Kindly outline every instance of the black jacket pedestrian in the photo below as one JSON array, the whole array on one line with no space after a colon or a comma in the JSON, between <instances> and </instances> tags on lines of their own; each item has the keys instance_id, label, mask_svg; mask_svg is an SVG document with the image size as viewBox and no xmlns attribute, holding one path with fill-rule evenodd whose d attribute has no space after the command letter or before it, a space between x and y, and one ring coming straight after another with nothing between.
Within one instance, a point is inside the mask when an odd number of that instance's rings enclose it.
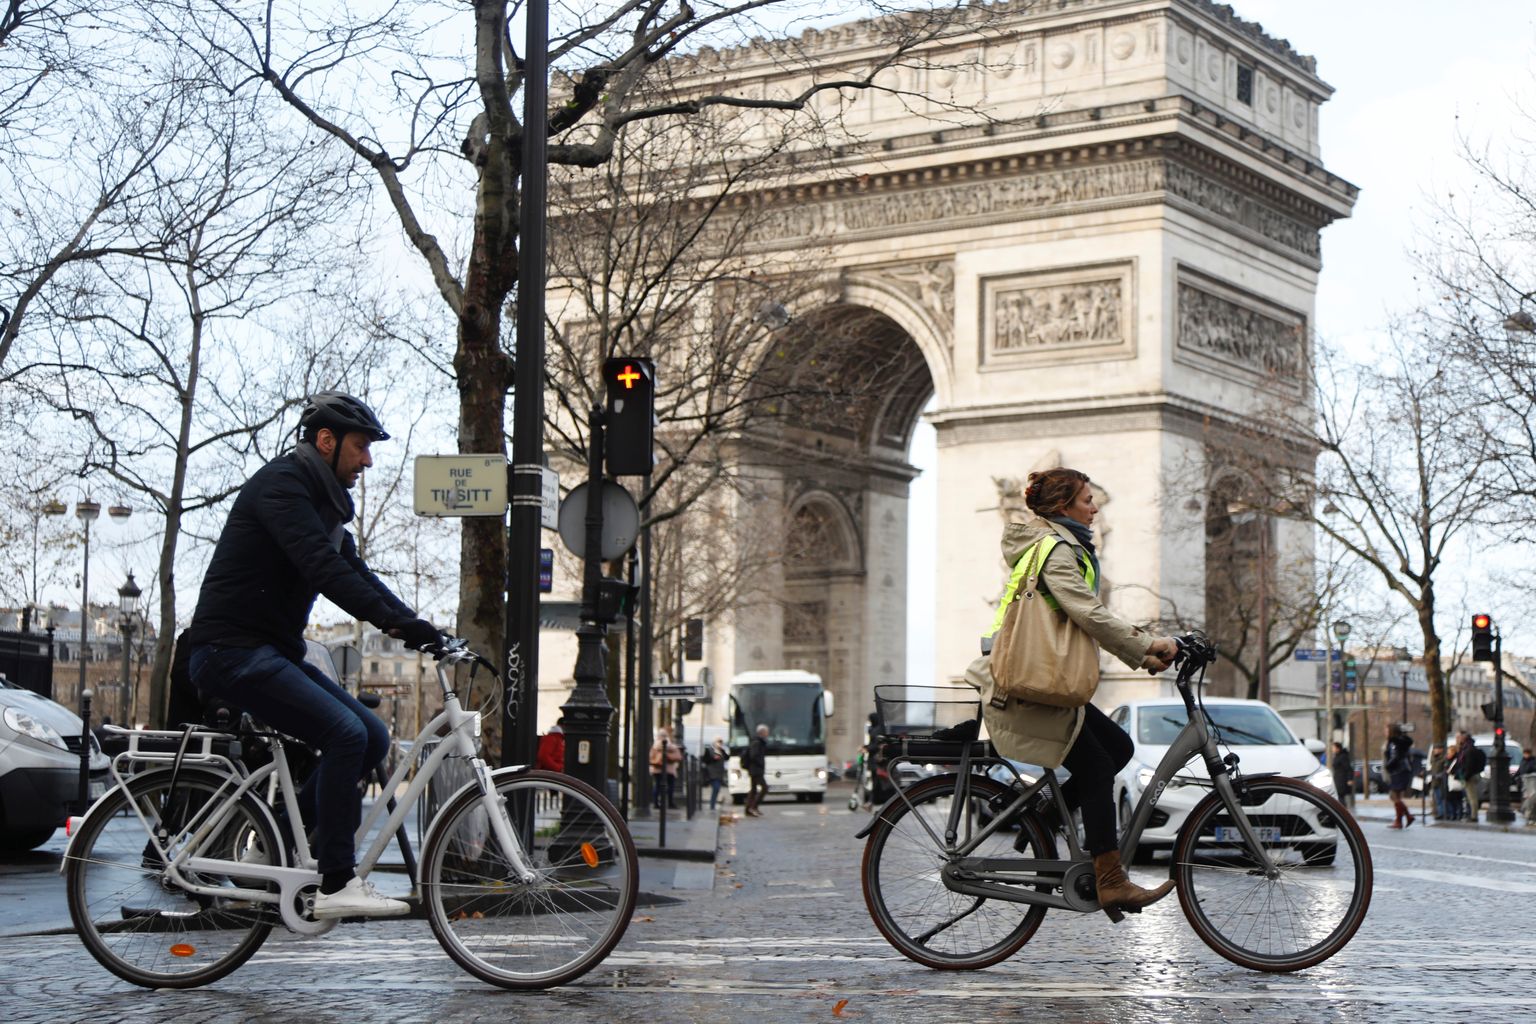
<instances>
[{"instance_id":1,"label":"black jacket pedestrian","mask_svg":"<svg viewBox=\"0 0 1536 1024\"><path fill-rule=\"evenodd\" d=\"M248 480L235 500L208 567L186 638L187 645L208 644L249 648L269 644L297 662L305 656L303 633L316 597L321 593L352 616L386 628L413 619L416 615L377 578L358 555L352 536L343 528L351 515L344 516L313 469L292 451L266 464Z\"/></svg>"},{"instance_id":2,"label":"black jacket pedestrian","mask_svg":"<svg viewBox=\"0 0 1536 1024\"><path fill-rule=\"evenodd\" d=\"M766 751L767 743L766 738L759 736L753 736L740 758L743 769L751 776L764 776L766 768Z\"/></svg>"}]
</instances>

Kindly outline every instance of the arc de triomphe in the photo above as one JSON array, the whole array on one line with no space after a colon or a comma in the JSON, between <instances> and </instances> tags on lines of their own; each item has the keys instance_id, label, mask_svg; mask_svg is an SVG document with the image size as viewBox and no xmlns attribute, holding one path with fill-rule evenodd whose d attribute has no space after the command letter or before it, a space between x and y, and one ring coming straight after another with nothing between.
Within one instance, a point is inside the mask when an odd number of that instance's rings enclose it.
<instances>
[{"instance_id":1,"label":"arc de triomphe","mask_svg":"<svg viewBox=\"0 0 1536 1024\"><path fill-rule=\"evenodd\" d=\"M864 92L845 110L863 138L842 157L835 179L806 189L771 220L773 246L832 243L836 310L858 311L891 362L889 394L836 462L779 458L763 470L781 485L788 526L802 541L780 567L782 600L710 628L706 660L716 681L714 722L733 672L784 667L819 671L839 700L827 751L836 760L856 752L874 683L905 681L909 439L926 402L937 431L937 675L955 678L975 654L1004 576L997 540L1029 470L1058 462L1086 471L1103 491L1103 549L1110 578L1137 584L1112 591L1111 603L1132 620L1158 619L1170 602L1199 618L1207 593L1200 473L1185 494L1166 495L1175 467L1201 464L1211 425L1243 410L1263 381L1300 381L1308 356L1323 226L1350 213L1357 189L1322 168L1318 148L1318 109L1331 93L1310 59L1208 0L1077 0L1069 3L994 5L983 37L956 41L955 71L902 69L894 83L907 97ZM866 26L851 24L799 37L801 56L834 63L868 43ZM724 80L783 75L766 48L711 54ZM1107 663L1101 706L1160 686ZM1309 550L1309 534L1277 522L1277 546ZM913 96L937 97L933 118L914 108ZM990 114L961 124L956 107ZM820 445L808 436L789 436L786 445Z\"/></svg>"}]
</instances>

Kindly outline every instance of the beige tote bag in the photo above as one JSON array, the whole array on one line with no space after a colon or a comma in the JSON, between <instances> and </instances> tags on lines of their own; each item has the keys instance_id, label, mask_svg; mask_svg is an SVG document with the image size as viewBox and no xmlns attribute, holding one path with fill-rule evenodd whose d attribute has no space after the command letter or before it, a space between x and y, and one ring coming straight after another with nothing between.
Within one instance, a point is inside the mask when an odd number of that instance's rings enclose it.
<instances>
[{"instance_id":1,"label":"beige tote bag","mask_svg":"<svg viewBox=\"0 0 1536 1024\"><path fill-rule=\"evenodd\" d=\"M998 695L1051 706L1073 708L1086 704L1093 696L1099 681L1098 649L1096 643L1063 612L1051 606L1046 595L1038 591L1038 579L1044 562L1042 543L1036 542L1020 557L1034 560L1026 564L1025 577L992 642L991 667Z\"/></svg>"}]
</instances>

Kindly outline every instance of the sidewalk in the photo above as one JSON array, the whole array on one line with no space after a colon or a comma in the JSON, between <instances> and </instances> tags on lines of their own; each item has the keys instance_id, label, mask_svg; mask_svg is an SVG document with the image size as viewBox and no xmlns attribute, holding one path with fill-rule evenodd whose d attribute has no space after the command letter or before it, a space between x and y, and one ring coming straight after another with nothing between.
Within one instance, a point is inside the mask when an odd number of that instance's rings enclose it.
<instances>
[{"instance_id":1,"label":"sidewalk","mask_svg":"<svg viewBox=\"0 0 1536 1024\"><path fill-rule=\"evenodd\" d=\"M1525 828L1526 818L1514 807L1514 820L1508 823L1490 822L1486 820L1487 804L1482 805L1482 814L1479 821L1475 822L1465 820L1439 821L1434 818L1432 807L1417 800L1408 800L1408 807L1415 817L1415 826L1512 833L1536 836L1536 827ZM1391 801L1383 796L1366 800L1357 798L1353 809L1357 819L1364 821L1391 821L1394 817L1394 810Z\"/></svg>"},{"instance_id":2,"label":"sidewalk","mask_svg":"<svg viewBox=\"0 0 1536 1024\"><path fill-rule=\"evenodd\" d=\"M640 857L641 890L650 893L663 893L668 890L705 891L712 889L716 872L715 864L721 813L702 809L691 821L684 818L681 811L669 812L666 824L665 846L661 842L661 820L656 814L646 818L631 817L628 826Z\"/></svg>"}]
</instances>

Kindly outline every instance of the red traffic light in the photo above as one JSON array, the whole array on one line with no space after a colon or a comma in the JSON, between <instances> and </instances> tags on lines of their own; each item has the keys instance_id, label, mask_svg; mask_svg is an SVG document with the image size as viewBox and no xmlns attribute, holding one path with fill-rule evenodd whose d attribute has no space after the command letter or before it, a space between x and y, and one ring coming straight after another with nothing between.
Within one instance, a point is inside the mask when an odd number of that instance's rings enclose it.
<instances>
[{"instance_id":1,"label":"red traffic light","mask_svg":"<svg viewBox=\"0 0 1536 1024\"><path fill-rule=\"evenodd\" d=\"M1473 616L1472 623L1474 630L1488 630L1491 625L1491 619L1489 615L1485 614L1477 614Z\"/></svg>"}]
</instances>

